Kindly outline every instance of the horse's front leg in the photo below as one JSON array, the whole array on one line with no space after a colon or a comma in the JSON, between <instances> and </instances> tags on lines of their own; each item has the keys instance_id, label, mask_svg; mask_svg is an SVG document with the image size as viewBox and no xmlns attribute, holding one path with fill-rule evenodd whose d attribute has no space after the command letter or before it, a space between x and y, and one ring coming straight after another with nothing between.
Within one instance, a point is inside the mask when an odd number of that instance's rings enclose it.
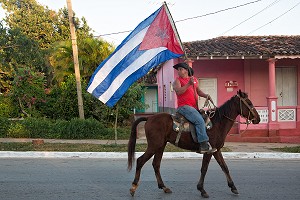
<instances>
[{"instance_id":1,"label":"horse's front leg","mask_svg":"<svg viewBox=\"0 0 300 200\"><path fill-rule=\"evenodd\" d=\"M158 186L159 189L163 189L165 193L172 193L172 191L167 187L165 185L161 177L160 170L160 166L163 154L163 153L165 146L161 148L155 153L154 158L152 164L155 174L157 180Z\"/></svg>"},{"instance_id":2,"label":"horse's front leg","mask_svg":"<svg viewBox=\"0 0 300 200\"><path fill-rule=\"evenodd\" d=\"M201 192L201 196L205 198L207 198L210 196L207 193L204 189L204 182L205 176L207 172L208 167L212 156L212 154L208 154L206 152L203 156L201 171L201 174L200 179L197 185L197 189Z\"/></svg>"},{"instance_id":3,"label":"horse's front leg","mask_svg":"<svg viewBox=\"0 0 300 200\"><path fill-rule=\"evenodd\" d=\"M225 173L228 185L231 189L231 191L235 194L239 194L237 188L236 188L232 179L230 175L229 170L222 155L221 151L218 151L213 154L215 159L216 159L221 168L224 173Z\"/></svg>"}]
</instances>

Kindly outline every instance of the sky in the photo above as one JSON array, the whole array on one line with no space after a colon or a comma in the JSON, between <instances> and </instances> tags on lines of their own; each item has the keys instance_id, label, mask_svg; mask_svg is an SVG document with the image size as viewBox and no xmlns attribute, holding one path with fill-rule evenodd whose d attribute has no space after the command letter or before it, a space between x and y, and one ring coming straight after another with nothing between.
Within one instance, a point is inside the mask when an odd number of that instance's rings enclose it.
<instances>
[{"instance_id":1,"label":"sky","mask_svg":"<svg viewBox=\"0 0 300 200\"><path fill-rule=\"evenodd\" d=\"M182 42L186 42L210 39L221 36L252 36L275 35L300 35L300 29L299 23L300 15L300 0L166 0L168 7L175 22L177 30ZM155 0L71 0L73 10L78 18L85 17L89 26L91 27L95 36L100 36L107 41L117 45L141 22L158 9L164 1ZM41 5L48 6L49 9L56 10L67 6L66 0L37 0ZM3 10L0 10L0 19L4 16ZM111 34L111 33L128 31L121 34Z\"/></svg>"}]
</instances>

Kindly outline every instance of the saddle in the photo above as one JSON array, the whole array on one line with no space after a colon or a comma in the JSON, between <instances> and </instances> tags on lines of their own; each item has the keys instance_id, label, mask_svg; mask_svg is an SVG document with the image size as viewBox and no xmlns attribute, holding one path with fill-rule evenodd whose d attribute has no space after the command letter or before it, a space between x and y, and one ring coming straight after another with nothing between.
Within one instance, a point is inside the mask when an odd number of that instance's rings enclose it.
<instances>
[{"instance_id":1,"label":"saddle","mask_svg":"<svg viewBox=\"0 0 300 200\"><path fill-rule=\"evenodd\" d=\"M173 120L173 130L177 132L178 133L176 138L175 145L178 146L178 143L182 132L190 132L193 139L195 143L198 143L197 137L196 135L195 126L182 115L180 113L176 112L176 113L171 115ZM205 122L206 128L206 130L208 130L212 128L212 123L209 116L211 115L207 114L213 111L206 111L202 109L199 110L199 111Z\"/></svg>"}]
</instances>

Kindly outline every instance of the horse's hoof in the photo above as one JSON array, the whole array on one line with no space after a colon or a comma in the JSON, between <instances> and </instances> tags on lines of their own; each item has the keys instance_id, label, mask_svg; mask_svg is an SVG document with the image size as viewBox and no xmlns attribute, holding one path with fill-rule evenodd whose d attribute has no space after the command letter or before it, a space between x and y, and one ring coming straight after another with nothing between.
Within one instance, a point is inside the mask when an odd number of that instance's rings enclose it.
<instances>
[{"instance_id":1,"label":"horse's hoof","mask_svg":"<svg viewBox=\"0 0 300 200\"><path fill-rule=\"evenodd\" d=\"M201 196L204 198L209 198L209 195L205 192L206 193L201 193Z\"/></svg>"},{"instance_id":2,"label":"horse's hoof","mask_svg":"<svg viewBox=\"0 0 300 200\"><path fill-rule=\"evenodd\" d=\"M172 192L169 188L165 187L164 189L163 187L163 191L166 193L172 193Z\"/></svg>"},{"instance_id":3,"label":"horse's hoof","mask_svg":"<svg viewBox=\"0 0 300 200\"><path fill-rule=\"evenodd\" d=\"M231 190L234 194L238 195L240 193L236 190L238 189L231 189Z\"/></svg>"},{"instance_id":4,"label":"horse's hoof","mask_svg":"<svg viewBox=\"0 0 300 200\"><path fill-rule=\"evenodd\" d=\"M135 190L131 188L130 191L131 196L133 197L135 193Z\"/></svg>"}]
</instances>

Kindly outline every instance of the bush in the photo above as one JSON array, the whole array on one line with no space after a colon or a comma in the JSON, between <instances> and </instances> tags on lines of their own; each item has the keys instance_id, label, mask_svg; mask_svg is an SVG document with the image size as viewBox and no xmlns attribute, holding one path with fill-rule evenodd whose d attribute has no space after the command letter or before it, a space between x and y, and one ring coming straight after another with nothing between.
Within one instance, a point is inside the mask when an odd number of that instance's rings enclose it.
<instances>
[{"instance_id":1,"label":"bush","mask_svg":"<svg viewBox=\"0 0 300 200\"><path fill-rule=\"evenodd\" d=\"M74 118L68 122L64 121L60 122L58 126L56 127L60 127L61 133L60 138L63 139L102 139L101 135L105 132L105 127L100 123L96 120L91 118L83 120L78 118Z\"/></svg>"},{"instance_id":2,"label":"bush","mask_svg":"<svg viewBox=\"0 0 300 200\"><path fill-rule=\"evenodd\" d=\"M30 137L30 135L28 131L27 131L25 126L20 123L15 123L15 124L10 126L7 132L7 137L20 138L26 138Z\"/></svg>"},{"instance_id":3,"label":"bush","mask_svg":"<svg viewBox=\"0 0 300 200\"><path fill-rule=\"evenodd\" d=\"M10 125L10 120L9 122L8 118L2 117L0 117L0 137L6 137L7 133L8 130Z\"/></svg>"},{"instance_id":4,"label":"bush","mask_svg":"<svg viewBox=\"0 0 300 200\"><path fill-rule=\"evenodd\" d=\"M15 102L14 101L11 96L7 95L6 96L2 95L0 95L0 117L10 118L14 118L19 116L18 111L18 109Z\"/></svg>"},{"instance_id":5,"label":"bush","mask_svg":"<svg viewBox=\"0 0 300 200\"><path fill-rule=\"evenodd\" d=\"M70 121L62 120L53 120L45 118L27 118L21 121L17 121L11 122L6 118L0 118L0 136L3 137L26 138L33 138L56 139L109 139L113 140L115 137L115 132L113 128L106 128L103 124L96 120L92 118L86 119L85 120L77 118L71 119ZM130 129L128 128L118 128L117 131L118 135L118 139L129 139Z\"/></svg>"},{"instance_id":6,"label":"bush","mask_svg":"<svg viewBox=\"0 0 300 200\"><path fill-rule=\"evenodd\" d=\"M25 118L21 123L25 126L27 131L30 133L30 137L33 138L43 138L47 139L49 138L54 139L59 138L59 134L57 132L56 133L54 128L55 124L55 121L44 118L34 118L28 117L30 118Z\"/></svg>"}]
</instances>

